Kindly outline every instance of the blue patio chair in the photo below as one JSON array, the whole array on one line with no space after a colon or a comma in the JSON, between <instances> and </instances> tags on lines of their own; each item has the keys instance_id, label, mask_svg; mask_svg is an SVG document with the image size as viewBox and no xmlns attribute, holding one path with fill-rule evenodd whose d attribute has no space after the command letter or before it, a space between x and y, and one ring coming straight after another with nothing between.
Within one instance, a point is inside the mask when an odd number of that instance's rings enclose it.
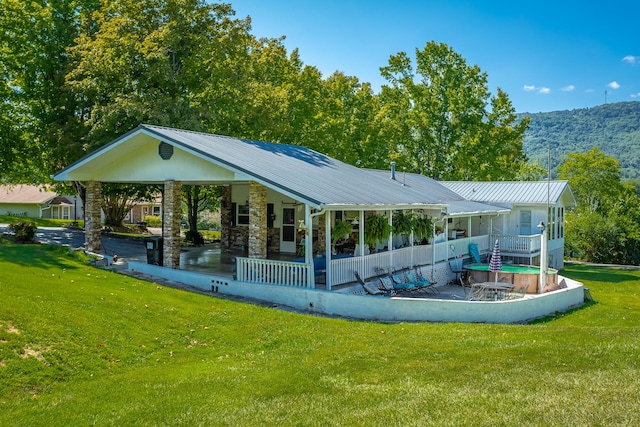
<instances>
[{"instance_id":1,"label":"blue patio chair","mask_svg":"<svg viewBox=\"0 0 640 427\"><path fill-rule=\"evenodd\" d=\"M474 263L479 264L481 263L481 259L477 243L470 243L469 246L469 251L473 260Z\"/></svg>"},{"instance_id":2,"label":"blue patio chair","mask_svg":"<svg viewBox=\"0 0 640 427\"><path fill-rule=\"evenodd\" d=\"M418 266L415 266L413 273L410 269L407 273L407 278L414 283L419 290L423 290L430 293L435 294L440 293L435 286L435 282L429 281L422 273Z\"/></svg>"}]
</instances>

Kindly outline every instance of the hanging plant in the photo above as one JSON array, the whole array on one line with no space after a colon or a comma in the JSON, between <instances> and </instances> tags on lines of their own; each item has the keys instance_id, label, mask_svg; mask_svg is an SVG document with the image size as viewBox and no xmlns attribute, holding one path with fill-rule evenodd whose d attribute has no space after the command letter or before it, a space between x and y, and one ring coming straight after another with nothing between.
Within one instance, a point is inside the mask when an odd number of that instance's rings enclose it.
<instances>
[{"instance_id":1,"label":"hanging plant","mask_svg":"<svg viewBox=\"0 0 640 427\"><path fill-rule=\"evenodd\" d=\"M366 218L365 222L364 237L365 242L371 251L375 250L376 243L381 240L388 239L391 231L391 228L386 217L374 214Z\"/></svg>"},{"instance_id":2,"label":"hanging plant","mask_svg":"<svg viewBox=\"0 0 640 427\"><path fill-rule=\"evenodd\" d=\"M415 214L411 212L398 211L393 214L393 225L394 233L401 236L405 237L410 235L412 230Z\"/></svg>"},{"instance_id":3,"label":"hanging plant","mask_svg":"<svg viewBox=\"0 0 640 427\"><path fill-rule=\"evenodd\" d=\"M433 223L431 218L426 216L421 216L415 215L412 220L412 227L415 239L420 240L427 240L433 236Z\"/></svg>"},{"instance_id":4,"label":"hanging plant","mask_svg":"<svg viewBox=\"0 0 640 427\"><path fill-rule=\"evenodd\" d=\"M331 231L331 235L332 247L335 247L336 242L345 236L350 234L353 230L353 226L350 222L338 219L337 219L334 226Z\"/></svg>"}]
</instances>

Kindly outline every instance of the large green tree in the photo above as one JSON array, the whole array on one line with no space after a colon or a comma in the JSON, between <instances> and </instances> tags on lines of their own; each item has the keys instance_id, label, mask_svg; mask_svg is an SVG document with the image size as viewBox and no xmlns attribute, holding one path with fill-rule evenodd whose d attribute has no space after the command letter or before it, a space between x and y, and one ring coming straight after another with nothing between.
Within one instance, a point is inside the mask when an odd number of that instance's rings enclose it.
<instances>
[{"instance_id":1,"label":"large green tree","mask_svg":"<svg viewBox=\"0 0 640 427\"><path fill-rule=\"evenodd\" d=\"M527 160L522 151L522 140L527 120L517 123L514 109L506 94L499 89L496 96L492 97L488 89L487 76L478 66L469 66L461 55L443 43L429 42L422 50L416 49L415 65L404 51L390 57L388 65L380 69L390 85L384 85L380 94L383 112L379 119L386 121L387 127L382 131L391 143L395 143L396 157L399 166L438 179L492 180L511 179L517 174L520 165Z\"/></svg>"},{"instance_id":2,"label":"large green tree","mask_svg":"<svg viewBox=\"0 0 640 427\"><path fill-rule=\"evenodd\" d=\"M72 66L67 49L74 44L74 40L80 34L83 19L99 6L99 0L1 0L0 5L0 57L2 85L0 95L3 104L0 113L0 125L3 129L0 142L2 153L13 155L12 161L20 166L9 171L4 162L0 171L4 178L26 182L45 182L53 171L77 158L72 153L78 149L76 142L81 131L81 124L78 119L80 106L65 83L65 76Z\"/></svg>"},{"instance_id":3,"label":"large green tree","mask_svg":"<svg viewBox=\"0 0 640 427\"><path fill-rule=\"evenodd\" d=\"M587 261L606 263L637 264L640 260L640 200L634 186L623 183L620 176L621 170L619 163L615 158L606 155L596 147L585 153L570 153L558 167L559 177L568 181L576 198L578 205L574 211L567 214L566 218L567 226L566 238L568 251L574 251Z\"/></svg>"}]
</instances>

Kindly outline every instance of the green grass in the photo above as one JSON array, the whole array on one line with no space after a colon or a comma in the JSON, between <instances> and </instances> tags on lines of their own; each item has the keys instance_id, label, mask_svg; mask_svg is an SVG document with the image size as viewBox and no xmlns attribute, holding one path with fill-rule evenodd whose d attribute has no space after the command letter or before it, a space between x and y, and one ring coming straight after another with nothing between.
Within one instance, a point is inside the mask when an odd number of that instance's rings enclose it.
<instances>
[{"instance_id":1,"label":"green grass","mask_svg":"<svg viewBox=\"0 0 640 427\"><path fill-rule=\"evenodd\" d=\"M46 218L31 218L8 216L4 215L0 215L0 224L9 224L18 221L24 221L24 220L32 222L37 226L46 227L65 227L71 225L73 220L52 219ZM80 227L84 227L84 221L78 220L78 224Z\"/></svg>"},{"instance_id":2,"label":"green grass","mask_svg":"<svg viewBox=\"0 0 640 427\"><path fill-rule=\"evenodd\" d=\"M427 425L532 426L636 425L640 417L640 271L570 265L563 274L584 281L597 303L529 325L443 324L382 324L315 317L230 301L169 288L91 267L82 259L46 245L18 245L0 242L0 425L64 425L180 425L423 426Z\"/></svg>"}]
</instances>

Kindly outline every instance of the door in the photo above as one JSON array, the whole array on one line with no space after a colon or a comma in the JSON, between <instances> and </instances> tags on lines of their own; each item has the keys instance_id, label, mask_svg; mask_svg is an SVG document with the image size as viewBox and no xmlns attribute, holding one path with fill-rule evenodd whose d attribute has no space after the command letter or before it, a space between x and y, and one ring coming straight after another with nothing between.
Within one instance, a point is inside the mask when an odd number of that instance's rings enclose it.
<instances>
[{"instance_id":1,"label":"door","mask_svg":"<svg viewBox=\"0 0 640 427\"><path fill-rule=\"evenodd\" d=\"M281 252L290 253L296 253L296 227L295 208L283 208L282 213L281 242Z\"/></svg>"},{"instance_id":2,"label":"door","mask_svg":"<svg viewBox=\"0 0 640 427\"><path fill-rule=\"evenodd\" d=\"M519 234L524 236L528 236L532 234L531 231L531 218L532 214L531 210L522 210L524 211L520 211L520 227Z\"/></svg>"}]
</instances>

